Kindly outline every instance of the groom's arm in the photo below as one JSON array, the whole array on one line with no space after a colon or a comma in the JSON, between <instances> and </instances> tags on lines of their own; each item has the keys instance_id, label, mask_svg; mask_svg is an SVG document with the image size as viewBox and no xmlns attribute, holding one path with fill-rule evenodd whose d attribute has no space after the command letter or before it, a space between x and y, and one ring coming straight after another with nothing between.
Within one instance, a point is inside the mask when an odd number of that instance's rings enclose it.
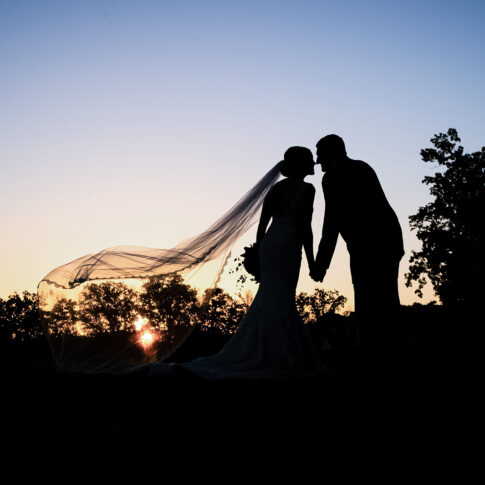
<instances>
[{"instance_id":1,"label":"groom's arm","mask_svg":"<svg viewBox=\"0 0 485 485\"><path fill-rule=\"evenodd\" d=\"M327 270L330 265L335 249L339 233L339 231L337 215L331 206L326 206L321 240L319 244L317 255L315 262L315 275L320 277L319 279L323 279Z\"/></svg>"}]
</instances>

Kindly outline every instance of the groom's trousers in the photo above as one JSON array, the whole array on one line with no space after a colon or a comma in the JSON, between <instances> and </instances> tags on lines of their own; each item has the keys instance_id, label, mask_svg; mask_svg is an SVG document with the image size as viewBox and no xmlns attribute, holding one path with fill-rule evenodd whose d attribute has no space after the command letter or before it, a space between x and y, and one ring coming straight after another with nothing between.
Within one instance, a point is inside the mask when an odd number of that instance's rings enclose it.
<instances>
[{"instance_id":1,"label":"groom's trousers","mask_svg":"<svg viewBox=\"0 0 485 485\"><path fill-rule=\"evenodd\" d=\"M354 290L354 300L355 312L358 323L358 331L363 346L370 350L381 351L390 350L398 344L400 325L399 317L400 303L398 288L398 277L400 258L389 257L372 260L368 257L360 257L351 255L350 265Z\"/></svg>"}]
</instances>

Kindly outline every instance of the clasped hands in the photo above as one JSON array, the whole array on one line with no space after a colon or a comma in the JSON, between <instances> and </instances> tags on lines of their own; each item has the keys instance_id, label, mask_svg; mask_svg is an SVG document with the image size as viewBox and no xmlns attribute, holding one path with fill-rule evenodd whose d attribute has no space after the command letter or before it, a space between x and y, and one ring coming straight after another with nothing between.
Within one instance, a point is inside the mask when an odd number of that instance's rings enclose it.
<instances>
[{"instance_id":1,"label":"clasped hands","mask_svg":"<svg viewBox=\"0 0 485 485\"><path fill-rule=\"evenodd\" d=\"M310 265L310 276L314 281L319 282L323 282L323 280L326 274L326 269L320 268L317 267L315 263L314 263Z\"/></svg>"}]
</instances>

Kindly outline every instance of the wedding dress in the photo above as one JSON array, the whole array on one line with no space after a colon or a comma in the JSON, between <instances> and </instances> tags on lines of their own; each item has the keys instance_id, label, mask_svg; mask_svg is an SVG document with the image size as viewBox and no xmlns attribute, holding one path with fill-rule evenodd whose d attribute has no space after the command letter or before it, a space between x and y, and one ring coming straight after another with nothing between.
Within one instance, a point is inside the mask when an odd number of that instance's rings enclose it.
<instances>
[{"instance_id":1,"label":"wedding dress","mask_svg":"<svg viewBox=\"0 0 485 485\"><path fill-rule=\"evenodd\" d=\"M127 282L143 282L152 277L161 278L179 275L187 281L197 272L207 270L209 279L216 287L230 256L234 244L257 220L265 198L280 176L281 161L262 177L236 204L205 231L180 243L172 249L162 249L131 246L117 246L84 256L54 269L41 280L38 289L40 315L58 372L107 373L123 374L153 362L152 374L166 372L166 364L162 364L185 340L193 327L173 325L163 329L150 327L150 322L139 328L141 315L127 313L133 321L118 323L116 311L127 301L128 292L115 285ZM294 204L286 212L274 215L272 224L260 246L262 276L259 290L238 331L220 353L208 359L201 359L185 364L185 368L206 377L243 376L249 377L311 374L320 370L321 365L314 350L306 328L298 316L295 305L295 292L301 261L302 244L297 233L297 219ZM98 296L104 291L104 315L96 305ZM155 346L143 340L152 336L159 337ZM84 318L81 310L87 305L90 318Z\"/></svg>"},{"instance_id":2,"label":"wedding dress","mask_svg":"<svg viewBox=\"0 0 485 485\"><path fill-rule=\"evenodd\" d=\"M212 356L199 358L189 362L176 365L203 378L215 379L222 378L279 378L313 376L327 371L315 350L308 330L298 314L295 302L295 295L302 257L302 242L298 225L297 207L301 196L304 182L302 182L291 202L282 212L276 213L272 211L272 223L263 238L259 249L261 272L260 285L254 300L238 329L221 351ZM161 362L149 365L149 375L163 375L171 372L170 364Z\"/></svg>"}]
</instances>

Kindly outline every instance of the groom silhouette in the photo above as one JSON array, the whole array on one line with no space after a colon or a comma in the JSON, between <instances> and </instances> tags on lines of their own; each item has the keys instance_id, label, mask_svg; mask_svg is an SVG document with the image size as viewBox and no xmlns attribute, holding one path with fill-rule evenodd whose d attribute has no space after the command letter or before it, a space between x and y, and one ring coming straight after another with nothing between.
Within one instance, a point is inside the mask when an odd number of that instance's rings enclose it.
<instances>
[{"instance_id":1,"label":"groom silhouette","mask_svg":"<svg viewBox=\"0 0 485 485\"><path fill-rule=\"evenodd\" d=\"M396 327L396 318L400 304L397 284L399 263L404 253L401 227L394 211L388 202L374 170L366 162L350 159L347 155L344 141L338 136L333 134L323 137L317 144L317 161L324 173L322 184L325 201L325 212L322 235L314 265L310 274L315 281L323 281L334 252L339 233L346 243L350 256L350 266L354 291L355 312L358 319L358 329L363 347L376 356L382 351L391 350L391 344Z\"/></svg>"}]
</instances>

